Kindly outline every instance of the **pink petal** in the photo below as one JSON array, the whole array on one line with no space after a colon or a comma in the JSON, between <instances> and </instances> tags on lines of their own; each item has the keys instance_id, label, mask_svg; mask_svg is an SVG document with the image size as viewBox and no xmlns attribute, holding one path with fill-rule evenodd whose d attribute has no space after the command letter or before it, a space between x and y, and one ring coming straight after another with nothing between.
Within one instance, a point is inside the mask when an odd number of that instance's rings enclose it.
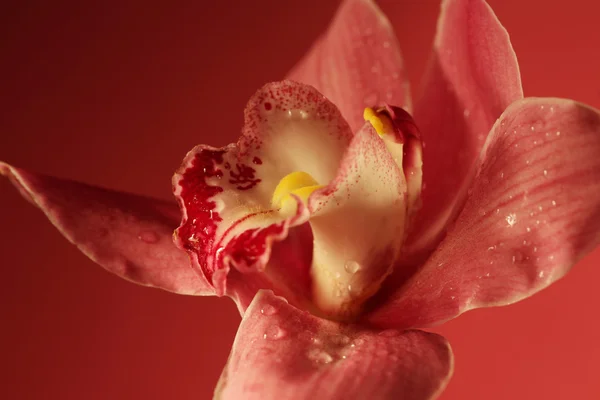
<instances>
[{"instance_id":1,"label":"pink petal","mask_svg":"<svg viewBox=\"0 0 600 400\"><path fill-rule=\"evenodd\" d=\"M399 254L404 237L408 203L406 180L382 139L368 122L354 137L341 163L337 176L324 188L313 193L309 199L311 215L310 223L314 237L314 253L312 269L314 299L321 311L328 315L339 317L354 314L364 301L377 291L385 277L392 271L395 258Z\"/></svg>"},{"instance_id":2,"label":"pink petal","mask_svg":"<svg viewBox=\"0 0 600 400\"><path fill-rule=\"evenodd\" d=\"M285 217L271 207L271 201L274 190L281 179L292 172L305 171L324 185L335 177L340 162L352 138L352 133L336 107L313 87L289 81L266 84L250 100L245 111L245 125L241 136L237 143L218 149L203 145L197 147L190 152L173 178L173 188L183 210L184 218L177 232L177 244L191 253L195 265L215 287L218 295L227 294L238 300L238 305L243 311L259 288L270 288L281 294L281 284L292 275L299 278L292 291L284 291L291 301L309 290L308 278L310 263L295 265L293 274L283 274L277 268L289 270L291 254L281 251L275 251L285 259L269 264L273 246L287 246L295 240L306 241L304 237L286 241L290 230L297 228L294 236L303 236L306 230L299 227L309 218L306 208L298 207L296 215ZM244 276L235 278L236 285L227 285L228 274L234 269Z\"/></svg>"},{"instance_id":3,"label":"pink petal","mask_svg":"<svg viewBox=\"0 0 600 400\"><path fill-rule=\"evenodd\" d=\"M465 207L450 232L417 275L396 292L367 319L380 326L413 327L431 325L454 317L463 312L474 308L510 304L530 296L563 276L572 266L600 243L600 115L598 111L570 100L528 98L510 106L495 125L486 144L483 162Z\"/></svg>"},{"instance_id":4,"label":"pink petal","mask_svg":"<svg viewBox=\"0 0 600 400\"><path fill-rule=\"evenodd\" d=\"M286 301L266 291L261 291L247 310L236 337L229 360L216 390L215 397L222 400L253 399L385 399L422 400L434 398L443 390L452 373L452 355L450 347L444 338L435 334L418 331L392 331L376 332L321 319L290 306Z\"/></svg>"},{"instance_id":5,"label":"pink petal","mask_svg":"<svg viewBox=\"0 0 600 400\"><path fill-rule=\"evenodd\" d=\"M403 67L403 61L395 34L387 18L371 0L346 0L341 5L328 30L319 40L299 64L289 73L288 78L312 85L336 104L350 125L353 131L357 131L364 123L362 116L363 108L378 106L387 103L410 109L410 96L406 74Z\"/></svg>"},{"instance_id":6,"label":"pink petal","mask_svg":"<svg viewBox=\"0 0 600 400\"><path fill-rule=\"evenodd\" d=\"M462 204L466 188L470 181L476 160L487 135L493 124L509 104L523 97L518 64L507 33L485 0L445 0L442 5L432 56L421 95L415 107L415 119L423 135L424 145L423 163L424 175L423 206L414 238L417 242L414 247L425 247L436 241L440 232Z\"/></svg>"},{"instance_id":7,"label":"pink petal","mask_svg":"<svg viewBox=\"0 0 600 400\"><path fill-rule=\"evenodd\" d=\"M0 173L7 176L24 197L42 210L59 231L85 254L104 268L120 277L142 285L155 287L182 294L197 295L213 295L214 291L203 276L197 274L192 270L188 257L173 244L172 233L179 219L179 211L175 204L150 198L113 191L71 181L28 172L0 162Z\"/></svg>"}]
</instances>

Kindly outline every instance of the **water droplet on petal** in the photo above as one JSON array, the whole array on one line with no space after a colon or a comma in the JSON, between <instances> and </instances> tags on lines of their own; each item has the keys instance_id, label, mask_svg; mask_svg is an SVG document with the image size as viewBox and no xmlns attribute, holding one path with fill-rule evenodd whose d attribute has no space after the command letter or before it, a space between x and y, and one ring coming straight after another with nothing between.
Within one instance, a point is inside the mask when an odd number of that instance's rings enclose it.
<instances>
[{"instance_id":1,"label":"water droplet on petal","mask_svg":"<svg viewBox=\"0 0 600 400\"><path fill-rule=\"evenodd\" d=\"M360 264L355 261L350 260L352 261L347 261L344 266L344 269L350 274L354 274L360 270L361 268Z\"/></svg>"},{"instance_id":2,"label":"water droplet on petal","mask_svg":"<svg viewBox=\"0 0 600 400\"><path fill-rule=\"evenodd\" d=\"M507 216L506 217L506 221L509 227L511 227L515 225L517 221L517 219L516 214L512 213Z\"/></svg>"},{"instance_id":3,"label":"water droplet on petal","mask_svg":"<svg viewBox=\"0 0 600 400\"><path fill-rule=\"evenodd\" d=\"M333 361L333 357L327 352L321 349L314 348L308 351L307 357L312 361L319 364L328 364L332 362Z\"/></svg>"},{"instance_id":4,"label":"water droplet on petal","mask_svg":"<svg viewBox=\"0 0 600 400\"><path fill-rule=\"evenodd\" d=\"M513 264L519 262L523 260L523 254L519 252L516 252L512 257L512 262Z\"/></svg>"},{"instance_id":5,"label":"water droplet on petal","mask_svg":"<svg viewBox=\"0 0 600 400\"><path fill-rule=\"evenodd\" d=\"M263 335L263 338L266 339L275 340L283 338L287 335L287 332L278 326L276 325L271 325L273 326L269 326Z\"/></svg>"},{"instance_id":6,"label":"water droplet on petal","mask_svg":"<svg viewBox=\"0 0 600 400\"><path fill-rule=\"evenodd\" d=\"M138 235L138 239L146 243L151 244L157 243L159 239L158 235L154 232L152 231L143 231Z\"/></svg>"},{"instance_id":7,"label":"water droplet on petal","mask_svg":"<svg viewBox=\"0 0 600 400\"><path fill-rule=\"evenodd\" d=\"M268 316L276 314L278 310L272 305L270 304L266 304L263 308L262 306L261 312L263 315L267 315Z\"/></svg>"}]
</instances>

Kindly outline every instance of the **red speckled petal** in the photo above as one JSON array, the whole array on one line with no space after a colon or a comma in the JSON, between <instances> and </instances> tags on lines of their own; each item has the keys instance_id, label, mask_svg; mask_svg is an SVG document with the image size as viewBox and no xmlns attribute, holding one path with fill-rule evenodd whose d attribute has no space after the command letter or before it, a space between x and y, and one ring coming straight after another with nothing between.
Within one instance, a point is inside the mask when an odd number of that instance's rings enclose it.
<instances>
[{"instance_id":1,"label":"red speckled petal","mask_svg":"<svg viewBox=\"0 0 600 400\"><path fill-rule=\"evenodd\" d=\"M408 83L399 46L394 32L387 18L371 0L344 0L327 31L289 75L290 79L313 85L336 104L355 132L364 124L362 115L364 107L374 107L388 103L410 110L411 105Z\"/></svg>"},{"instance_id":2,"label":"red speckled petal","mask_svg":"<svg viewBox=\"0 0 600 400\"><path fill-rule=\"evenodd\" d=\"M26 199L41 209L62 234L93 260L109 271L125 279L142 285L155 287L182 294L197 295L211 295L215 292L205 279L192 270L188 257L172 243L172 235L180 214L175 204L150 198L113 191L71 181L28 172L0 162L0 173L8 177Z\"/></svg>"},{"instance_id":3,"label":"red speckled petal","mask_svg":"<svg viewBox=\"0 0 600 400\"><path fill-rule=\"evenodd\" d=\"M375 292L392 268L403 242L408 203L406 182L403 174L388 151L384 139L380 138L368 122L355 136L341 164L337 177L326 187L313 193L309 199L311 214L310 224L314 234L314 256L312 269L314 300L324 314L341 315L357 313L355 308Z\"/></svg>"},{"instance_id":4,"label":"red speckled petal","mask_svg":"<svg viewBox=\"0 0 600 400\"><path fill-rule=\"evenodd\" d=\"M560 278L579 260L600 243L600 115L598 111L570 100L528 98L511 105L495 125L485 146L485 155L470 195L454 226L418 274L401 288L369 316L370 321L382 326L421 327L444 321L472 308L510 304L530 296Z\"/></svg>"},{"instance_id":5,"label":"red speckled petal","mask_svg":"<svg viewBox=\"0 0 600 400\"><path fill-rule=\"evenodd\" d=\"M424 174L423 207L418 220L416 232L412 237L417 240L413 247L426 247L437 240L444 227L463 203L467 185L472 177L472 171L487 135L495 121L512 102L523 97L518 63L507 33L489 6L482 0L445 0L442 5L432 56L421 95L416 104L414 116L423 136L424 145L423 162Z\"/></svg>"},{"instance_id":6,"label":"red speckled petal","mask_svg":"<svg viewBox=\"0 0 600 400\"><path fill-rule=\"evenodd\" d=\"M425 400L436 398L446 385L452 373L452 352L446 340L439 335L418 331L370 331L321 319L295 308L269 292L262 291L258 294L245 315L238 332L229 359L215 393L215 400L258 400L325 399L330 400L379 399Z\"/></svg>"},{"instance_id":7,"label":"red speckled petal","mask_svg":"<svg viewBox=\"0 0 600 400\"><path fill-rule=\"evenodd\" d=\"M253 298L258 287L275 288L269 283L277 275L283 280L283 275L274 271L269 278L257 273L276 266L269 264L272 246L277 243L284 245L290 229L301 226L308 219L308 210L299 206L296 215L287 217L272 209L271 201L274 190L282 178L295 171L305 171L324 185L334 178L344 153L352 138L352 133L336 107L314 88L290 81L266 84L250 100L245 111L245 125L238 143L219 149L199 145L189 153L173 179L174 191L183 210L183 221L177 232L177 244L191 253L197 268L201 269L220 295L227 294L242 301L241 309ZM227 286L227 277L231 266L253 283L248 281L242 285ZM308 263L298 281L308 284ZM297 236L305 236L305 229L298 228ZM280 267L289 269L289 261ZM245 293L236 293L241 287ZM300 274L296 265L294 272Z\"/></svg>"}]
</instances>

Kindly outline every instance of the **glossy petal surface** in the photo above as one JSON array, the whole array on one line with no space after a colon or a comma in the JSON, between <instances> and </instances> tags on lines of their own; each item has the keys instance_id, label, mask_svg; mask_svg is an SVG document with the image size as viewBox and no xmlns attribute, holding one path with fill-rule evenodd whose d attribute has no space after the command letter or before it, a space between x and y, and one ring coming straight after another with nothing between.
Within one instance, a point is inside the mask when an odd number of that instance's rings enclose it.
<instances>
[{"instance_id":1,"label":"glossy petal surface","mask_svg":"<svg viewBox=\"0 0 600 400\"><path fill-rule=\"evenodd\" d=\"M215 398L220 400L259 399L297 400L302 399L386 399L421 400L435 398L444 388L452 373L452 355L450 347L444 338L435 334L418 331L370 331L321 319L293 307L270 292L262 291L257 296L247 311L238 331L229 360L215 393Z\"/></svg>"},{"instance_id":2,"label":"glossy petal surface","mask_svg":"<svg viewBox=\"0 0 600 400\"><path fill-rule=\"evenodd\" d=\"M570 100L528 98L510 106L495 125L486 144L478 175L465 207L447 236L417 275L390 297L382 307L369 316L369 320L381 326L417 327L440 323L472 308L510 304L530 296L560 278L578 261L600 243L600 115L598 111Z\"/></svg>"},{"instance_id":3,"label":"glossy petal surface","mask_svg":"<svg viewBox=\"0 0 600 400\"><path fill-rule=\"evenodd\" d=\"M511 103L523 97L518 63L507 33L485 0L445 0L442 5L433 51L421 94L416 104L414 117L422 133L425 145L423 150L424 174L423 204L414 238L416 247L428 247L439 238L439 234L463 202L466 189L472 177L479 153L494 122Z\"/></svg>"},{"instance_id":4,"label":"glossy petal surface","mask_svg":"<svg viewBox=\"0 0 600 400\"><path fill-rule=\"evenodd\" d=\"M125 279L142 285L155 287L182 294L197 295L210 295L214 293L211 286L191 268L189 258L173 244L172 233L179 220L179 210L175 204L141 196L104 189L76 182L24 171L0 162L0 173L8 177L24 197L42 210L63 235L89 257L109 271Z\"/></svg>"},{"instance_id":5,"label":"glossy petal surface","mask_svg":"<svg viewBox=\"0 0 600 400\"><path fill-rule=\"evenodd\" d=\"M364 123L362 115L364 107L380 106L387 102L410 110L411 104L408 82L404 69L402 57L394 31L386 17L372 0L346 0L341 5L328 30L318 41L299 64L289 73L288 78L312 85L336 104L354 131L358 131Z\"/></svg>"}]
</instances>

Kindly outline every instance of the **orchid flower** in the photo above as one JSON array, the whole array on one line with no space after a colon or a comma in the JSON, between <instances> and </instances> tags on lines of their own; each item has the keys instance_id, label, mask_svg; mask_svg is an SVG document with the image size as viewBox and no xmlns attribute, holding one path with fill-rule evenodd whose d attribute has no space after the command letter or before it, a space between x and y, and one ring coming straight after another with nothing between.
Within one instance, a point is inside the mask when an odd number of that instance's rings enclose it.
<instances>
[{"instance_id":1,"label":"orchid flower","mask_svg":"<svg viewBox=\"0 0 600 400\"><path fill-rule=\"evenodd\" d=\"M105 269L135 283L182 294L230 296L236 303L243 319L214 396L220 399L352 399L429 399L441 394L453 371L453 356L447 341L439 335L419 330L446 321L474 308L505 305L527 298L557 280L600 242L600 112L572 100L523 97L518 64L507 33L484 0L443 0L431 60L421 95L413 108L399 46L389 22L371 0L344 0L328 30L284 81L265 84L250 100L245 111L245 122L239 142L219 149L201 144L188 153L173 179L173 189L179 205L38 174L0 163L0 171L73 243Z\"/></svg>"}]
</instances>

